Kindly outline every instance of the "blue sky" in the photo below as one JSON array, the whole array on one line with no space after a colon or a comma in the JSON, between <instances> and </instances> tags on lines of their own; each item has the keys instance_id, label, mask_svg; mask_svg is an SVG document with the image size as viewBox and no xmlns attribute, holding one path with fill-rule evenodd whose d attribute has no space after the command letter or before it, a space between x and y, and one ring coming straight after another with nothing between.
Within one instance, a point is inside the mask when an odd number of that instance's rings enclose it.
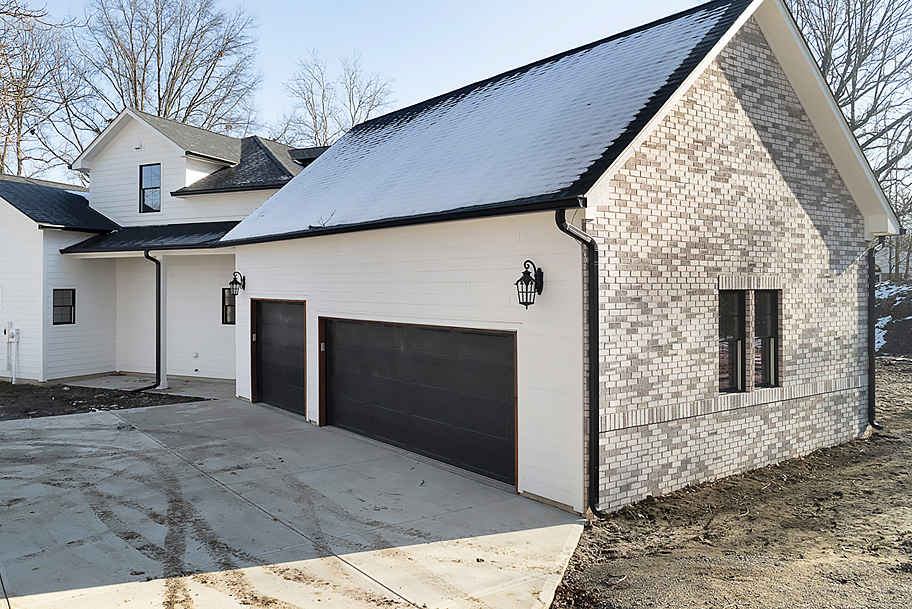
<instances>
[{"instance_id":1,"label":"blue sky","mask_svg":"<svg viewBox=\"0 0 912 609\"><path fill-rule=\"evenodd\" d=\"M379 72L392 81L394 109L407 106L499 73L697 5L703 0L558 0L475 0L445 1L387 0L383 2L322 0L221 2L222 7L232 8L240 4L257 16L258 65L265 78L257 100L264 122L275 121L289 103L282 85L295 71L295 60L313 48L328 59L360 50L365 69ZM45 5L52 19L64 19L68 12L78 13L84 4L78 0L47 0Z\"/></svg>"}]
</instances>

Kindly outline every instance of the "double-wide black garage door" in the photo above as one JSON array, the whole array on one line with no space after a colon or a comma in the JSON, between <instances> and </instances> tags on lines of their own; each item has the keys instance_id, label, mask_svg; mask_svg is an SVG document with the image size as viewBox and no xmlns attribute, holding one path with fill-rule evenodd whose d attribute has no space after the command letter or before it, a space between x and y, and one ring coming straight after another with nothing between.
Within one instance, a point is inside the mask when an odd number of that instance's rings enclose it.
<instances>
[{"instance_id":1,"label":"double-wide black garage door","mask_svg":"<svg viewBox=\"0 0 912 609\"><path fill-rule=\"evenodd\" d=\"M513 485L516 479L515 338L512 333L339 320L325 320L325 379L326 417L329 424Z\"/></svg>"}]
</instances>

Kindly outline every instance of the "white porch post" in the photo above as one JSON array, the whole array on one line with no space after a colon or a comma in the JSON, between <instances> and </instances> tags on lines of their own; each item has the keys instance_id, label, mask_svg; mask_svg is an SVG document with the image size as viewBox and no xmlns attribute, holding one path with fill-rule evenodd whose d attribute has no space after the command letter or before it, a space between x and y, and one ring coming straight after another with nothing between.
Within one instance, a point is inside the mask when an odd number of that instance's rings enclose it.
<instances>
[{"instance_id":1,"label":"white porch post","mask_svg":"<svg viewBox=\"0 0 912 609\"><path fill-rule=\"evenodd\" d=\"M169 257L164 255L159 255L161 278L161 291L160 295L161 303L160 336L160 355L161 378L157 389L168 389L168 383L167 374L168 366L168 360L167 356L168 352L167 340L168 336L168 312L169 308L168 297L168 264L167 262Z\"/></svg>"}]
</instances>

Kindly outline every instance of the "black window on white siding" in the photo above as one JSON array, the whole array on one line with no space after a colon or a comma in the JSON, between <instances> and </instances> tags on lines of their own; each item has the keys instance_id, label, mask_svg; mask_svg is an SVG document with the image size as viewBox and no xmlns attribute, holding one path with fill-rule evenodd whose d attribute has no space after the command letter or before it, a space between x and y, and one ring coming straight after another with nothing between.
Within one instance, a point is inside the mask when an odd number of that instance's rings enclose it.
<instances>
[{"instance_id":1,"label":"black window on white siding","mask_svg":"<svg viewBox=\"0 0 912 609\"><path fill-rule=\"evenodd\" d=\"M140 167L140 213L157 212L161 211L161 164L155 164L153 165L144 165Z\"/></svg>"},{"instance_id":2,"label":"black window on white siding","mask_svg":"<svg viewBox=\"0 0 912 609\"><path fill-rule=\"evenodd\" d=\"M236 325L236 296L232 294L230 288L222 288L222 323L228 325Z\"/></svg>"},{"instance_id":3,"label":"black window on white siding","mask_svg":"<svg viewBox=\"0 0 912 609\"><path fill-rule=\"evenodd\" d=\"M53 325L60 325L75 324L76 293L75 289L53 289Z\"/></svg>"}]
</instances>

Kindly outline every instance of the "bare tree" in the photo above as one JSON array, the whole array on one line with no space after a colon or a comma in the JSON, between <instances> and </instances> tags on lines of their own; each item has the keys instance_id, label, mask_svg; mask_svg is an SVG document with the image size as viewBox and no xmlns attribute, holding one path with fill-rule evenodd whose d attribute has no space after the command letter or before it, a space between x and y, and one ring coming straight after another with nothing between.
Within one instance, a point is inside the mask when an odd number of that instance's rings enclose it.
<instances>
[{"instance_id":1,"label":"bare tree","mask_svg":"<svg viewBox=\"0 0 912 609\"><path fill-rule=\"evenodd\" d=\"M99 100L91 83L90 70L77 54L73 52L72 41L63 36L58 49L58 57L65 58L56 62L58 68L53 74L52 88L54 96L63 102L36 133L44 148L59 164L69 165L105 127L112 116L99 111ZM86 183L87 178L84 174L78 173L79 179Z\"/></svg>"},{"instance_id":2,"label":"bare tree","mask_svg":"<svg viewBox=\"0 0 912 609\"><path fill-rule=\"evenodd\" d=\"M46 160L35 137L36 130L56 109L52 84L54 77L54 40L51 32L31 18L23 18L8 34L7 43L15 52L0 52L0 80L3 84L4 95L0 104L0 120L4 135L0 151L0 165L4 173L25 174L28 161L36 162L40 167Z\"/></svg>"},{"instance_id":3,"label":"bare tree","mask_svg":"<svg viewBox=\"0 0 912 609\"><path fill-rule=\"evenodd\" d=\"M911 180L912 153L912 0L787 0L794 15L843 113L871 164L875 174L885 188L893 181L897 180L908 186Z\"/></svg>"},{"instance_id":4,"label":"bare tree","mask_svg":"<svg viewBox=\"0 0 912 609\"><path fill-rule=\"evenodd\" d=\"M377 73L364 73L359 52L355 52L349 57L340 57L338 74L333 78L328 62L313 49L306 60L299 58L297 71L284 86L294 102L293 111L284 117L272 135L280 141L305 143L314 146L325 146L330 145L354 126L374 116L390 105L390 81Z\"/></svg>"},{"instance_id":5,"label":"bare tree","mask_svg":"<svg viewBox=\"0 0 912 609\"><path fill-rule=\"evenodd\" d=\"M41 19L48 15L44 9L38 10L30 9L27 3L19 0L0 0L0 20L13 23L23 18Z\"/></svg>"},{"instance_id":6,"label":"bare tree","mask_svg":"<svg viewBox=\"0 0 912 609\"><path fill-rule=\"evenodd\" d=\"M42 144L41 135L47 128L47 120L60 108L67 98L57 93L72 90L69 85L59 92L54 85L60 76L60 45L62 33L59 28L45 21L46 13L42 10L32 10L22 3L14 0L0 0L0 128L3 136L0 145L0 171L19 175L39 173L53 165L53 157Z\"/></svg>"},{"instance_id":7,"label":"bare tree","mask_svg":"<svg viewBox=\"0 0 912 609\"><path fill-rule=\"evenodd\" d=\"M244 135L257 119L252 96L263 78L255 68L256 41L251 32L255 28L254 18L242 9L230 12L219 9L214 0L88 0L84 26L71 28L69 60L61 70L67 80L57 79L56 86L61 89L73 81L79 84L69 96L70 102L53 117L54 134L48 136L48 144L63 161L71 162L120 111L127 107L218 132Z\"/></svg>"},{"instance_id":8,"label":"bare tree","mask_svg":"<svg viewBox=\"0 0 912 609\"><path fill-rule=\"evenodd\" d=\"M885 255L886 264L882 271L892 279L909 279L912 274L912 235L906 235L888 237L886 241L887 251ZM912 190L894 181L887 193L897 214L900 218L907 217L912 213Z\"/></svg>"}]
</instances>

